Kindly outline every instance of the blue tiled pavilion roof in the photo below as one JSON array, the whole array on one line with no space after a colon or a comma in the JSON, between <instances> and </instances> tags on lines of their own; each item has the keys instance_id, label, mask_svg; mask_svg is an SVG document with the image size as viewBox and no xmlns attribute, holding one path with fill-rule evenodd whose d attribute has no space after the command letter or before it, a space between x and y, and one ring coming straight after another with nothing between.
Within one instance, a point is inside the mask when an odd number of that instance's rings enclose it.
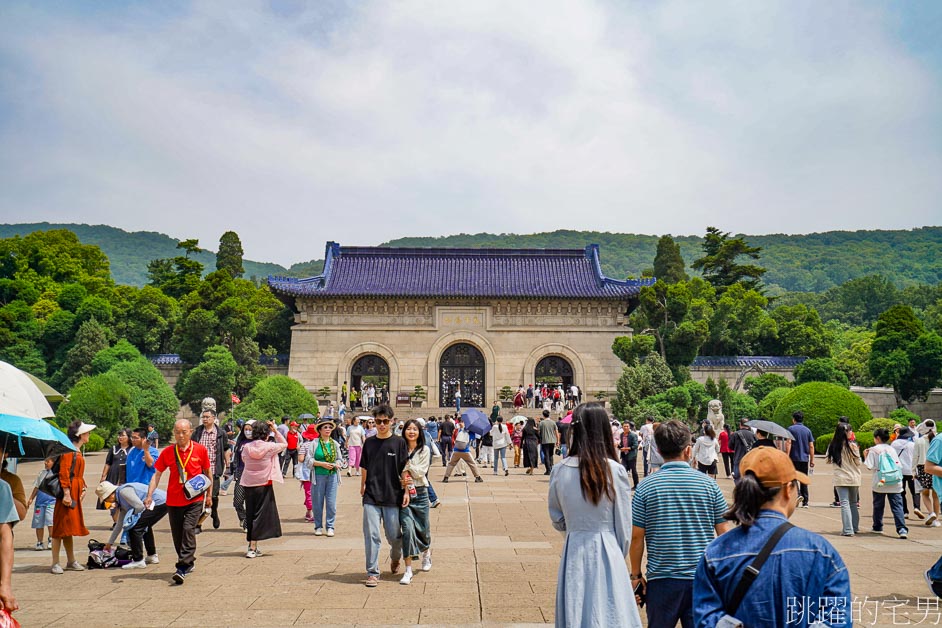
<instances>
[{"instance_id":1,"label":"blue tiled pavilion roof","mask_svg":"<svg viewBox=\"0 0 942 628\"><path fill-rule=\"evenodd\" d=\"M805 362L808 358L804 357L778 356L699 356L694 359L692 366L697 367L736 367L741 368L755 366L766 368L793 368Z\"/></svg>"},{"instance_id":2,"label":"blue tiled pavilion roof","mask_svg":"<svg viewBox=\"0 0 942 628\"><path fill-rule=\"evenodd\" d=\"M274 293L282 297L388 297L523 298L578 298L616 300L629 300L636 297L642 286L654 284L655 279L621 281L605 277L601 270L598 245L590 245L583 249L499 249L346 247L328 242L323 275L305 279L269 277L268 283Z\"/></svg>"}]
</instances>

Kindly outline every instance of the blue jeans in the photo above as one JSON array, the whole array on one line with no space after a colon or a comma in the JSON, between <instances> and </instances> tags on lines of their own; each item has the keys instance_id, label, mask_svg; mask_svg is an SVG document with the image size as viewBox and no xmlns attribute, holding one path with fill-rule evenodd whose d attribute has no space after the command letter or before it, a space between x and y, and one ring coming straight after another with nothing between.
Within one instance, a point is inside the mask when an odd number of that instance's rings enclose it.
<instances>
[{"instance_id":1,"label":"blue jeans","mask_svg":"<svg viewBox=\"0 0 942 628\"><path fill-rule=\"evenodd\" d=\"M836 489L841 508L842 528L842 534L847 535L856 534L859 530L859 511L857 505L859 498L859 487L855 486L837 486Z\"/></svg>"},{"instance_id":2,"label":"blue jeans","mask_svg":"<svg viewBox=\"0 0 942 628\"><path fill-rule=\"evenodd\" d=\"M688 580L671 578L662 578L647 582L646 587L646 603L648 628L674 628L679 620L683 628L693 628L694 624L693 615L693 579Z\"/></svg>"},{"instance_id":3,"label":"blue jeans","mask_svg":"<svg viewBox=\"0 0 942 628\"><path fill-rule=\"evenodd\" d=\"M314 523L315 529L323 528L325 505L326 507L326 528L333 529L335 524L337 495L339 476L336 472L328 475L316 475L312 472L311 494Z\"/></svg>"},{"instance_id":4,"label":"blue jeans","mask_svg":"<svg viewBox=\"0 0 942 628\"><path fill-rule=\"evenodd\" d=\"M363 529L365 545L367 575L379 576L379 554L381 545L380 528L383 527L387 541L390 545L390 561L400 561L402 552L402 541L398 507L378 506L370 504L363 504Z\"/></svg>"},{"instance_id":5,"label":"blue jeans","mask_svg":"<svg viewBox=\"0 0 942 628\"><path fill-rule=\"evenodd\" d=\"M431 481L426 478L428 481L428 492L429 504L433 504L438 501L437 495L433 488Z\"/></svg>"},{"instance_id":6,"label":"blue jeans","mask_svg":"<svg viewBox=\"0 0 942 628\"><path fill-rule=\"evenodd\" d=\"M455 403L456 413L460 414L461 408L461 400L460 396L455 398Z\"/></svg>"},{"instance_id":7,"label":"blue jeans","mask_svg":"<svg viewBox=\"0 0 942 628\"><path fill-rule=\"evenodd\" d=\"M942 558L941 556L928 572L928 576L931 581L936 582L942 581Z\"/></svg>"},{"instance_id":8,"label":"blue jeans","mask_svg":"<svg viewBox=\"0 0 942 628\"><path fill-rule=\"evenodd\" d=\"M894 493L890 494L873 492L873 530L878 531L882 531L883 527L883 516L885 508L885 497L889 500L891 512L892 512L897 533L907 529L903 514L903 501L901 493Z\"/></svg>"},{"instance_id":9,"label":"blue jeans","mask_svg":"<svg viewBox=\"0 0 942 628\"><path fill-rule=\"evenodd\" d=\"M506 459L506 447L502 447L494 450L494 459L493 466L495 476L498 472L498 461L501 462L505 471L508 469Z\"/></svg>"}]
</instances>

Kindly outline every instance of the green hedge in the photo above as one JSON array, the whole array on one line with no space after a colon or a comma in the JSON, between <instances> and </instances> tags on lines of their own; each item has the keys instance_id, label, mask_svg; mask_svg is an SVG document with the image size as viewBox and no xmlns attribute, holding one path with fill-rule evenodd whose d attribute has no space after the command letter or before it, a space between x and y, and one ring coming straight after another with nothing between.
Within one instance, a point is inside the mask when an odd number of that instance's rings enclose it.
<instances>
[{"instance_id":1,"label":"green hedge","mask_svg":"<svg viewBox=\"0 0 942 628\"><path fill-rule=\"evenodd\" d=\"M816 436L833 432L839 416L846 416L855 432L866 422L873 418L869 409L862 399L847 389L839 385L821 382L809 382L792 389L779 403L773 416L774 422L786 427L792 425L792 413L800 409L804 414L804 424Z\"/></svg>"},{"instance_id":2,"label":"green hedge","mask_svg":"<svg viewBox=\"0 0 942 628\"><path fill-rule=\"evenodd\" d=\"M891 431L897 422L892 419L886 418L875 418L866 422L860 426L859 431L872 433L876 428L884 428Z\"/></svg>"},{"instance_id":3,"label":"green hedge","mask_svg":"<svg viewBox=\"0 0 942 628\"><path fill-rule=\"evenodd\" d=\"M94 433L90 433L88 443L84 446L84 451L88 452L92 452L99 451L105 447L105 442L103 437Z\"/></svg>"},{"instance_id":4,"label":"green hedge","mask_svg":"<svg viewBox=\"0 0 942 628\"><path fill-rule=\"evenodd\" d=\"M874 446L875 442L872 432L855 432L855 436L861 455L868 448ZM816 454L821 455L825 454L830 443L833 439L834 434L832 433L822 435L815 439L815 450Z\"/></svg>"},{"instance_id":5,"label":"green hedge","mask_svg":"<svg viewBox=\"0 0 942 628\"><path fill-rule=\"evenodd\" d=\"M780 387L769 392L758 405L758 414L760 419L767 420L772 420L776 409L781 400L794 389L791 387Z\"/></svg>"},{"instance_id":6,"label":"green hedge","mask_svg":"<svg viewBox=\"0 0 942 628\"><path fill-rule=\"evenodd\" d=\"M908 425L909 420L914 419L918 425L921 421L921 417L905 408L898 408L890 413L888 418L893 420L895 423L899 423L904 426Z\"/></svg>"}]
</instances>

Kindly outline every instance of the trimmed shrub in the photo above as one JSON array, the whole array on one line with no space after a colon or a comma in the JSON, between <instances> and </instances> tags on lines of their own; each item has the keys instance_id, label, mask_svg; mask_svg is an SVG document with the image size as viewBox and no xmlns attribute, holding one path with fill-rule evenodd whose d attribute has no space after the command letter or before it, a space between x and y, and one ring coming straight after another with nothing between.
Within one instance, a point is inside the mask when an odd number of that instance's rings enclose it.
<instances>
[{"instance_id":1,"label":"trimmed shrub","mask_svg":"<svg viewBox=\"0 0 942 628\"><path fill-rule=\"evenodd\" d=\"M776 409L781 400L790 392L794 389L790 387L780 387L768 392L758 406L758 410L759 418L765 420L772 420Z\"/></svg>"},{"instance_id":2,"label":"trimmed shrub","mask_svg":"<svg viewBox=\"0 0 942 628\"><path fill-rule=\"evenodd\" d=\"M872 432L862 432L855 432L855 437L862 457L866 449L874 446L875 442ZM824 455L829 445L833 439L834 432L822 435L815 439L815 453L819 455Z\"/></svg>"},{"instance_id":3,"label":"trimmed shrub","mask_svg":"<svg viewBox=\"0 0 942 628\"><path fill-rule=\"evenodd\" d=\"M95 433L90 433L88 443L84 446L84 451L88 452L92 452L99 451L105 447L105 442L103 437Z\"/></svg>"},{"instance_id":4,"label":"trimmed shrub","mask_svg":"<svg viewBox=\"0 0 942 628\"><path fill-rule=\"evenodd\" d=\"M892 432L893 426L898 422L888 418L874 418L874 419L867 421L859 427L859 432L868 432L872 433L876 428L884 428Z\"/></svg>"},{"instance_id":5,"label":"trimmed shrub","mask_svg":"<svg viewBox=\"0 0 942 628\"><path fill-rule=\"evenodd\" d=\"M905 408L898 408L889 414L888 418L894 421L894 423L898 423L904 426L908 424L909 420L914 420L918 423L922 420L920 416L912 412Z\"/></svg>"},{"instance_id":6,"label":"trimmed shrub","mask_svg":"<svg viewBox=\"0 0 942 628\"><path fill-rule=\"evenodd\" d=\"M792 425L792 413L800 409L804 414L804 423L814 435L833 433L838 417L847 416L851 425L856 432L861 425L872 418L870 410L860 397L840 385L821 382L809 382L792 389L779 403L773 416L774 422L786 427Z\"/></svg>"},{"instance_id":7,"label":"trimmed shrub","mask_svg":"<svg viewBox=\"0 0 942 628\"><path fill-rule=\"evenodd\" d=\"M248 394L245 402L236 406L233 411L233 416L240 418L254 418L260 420L278 420L284 416L296 417L303 413L318 414L318 403L314 395L307 391L301 383L287 376L281 375L275 375L261 379Z\"/></svg>"}]
</instances>

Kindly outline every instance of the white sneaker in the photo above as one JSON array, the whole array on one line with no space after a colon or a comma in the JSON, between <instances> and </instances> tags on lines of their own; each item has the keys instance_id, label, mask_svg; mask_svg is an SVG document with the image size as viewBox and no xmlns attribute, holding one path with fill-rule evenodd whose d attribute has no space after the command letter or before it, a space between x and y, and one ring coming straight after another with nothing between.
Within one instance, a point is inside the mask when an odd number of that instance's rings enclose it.
<instances>
[{"instance_id":1,"label":"white sneaker","mask_svg":"<svg viewBox=\"0 0 942 628\"><path fill-rule=\"evenodd\" d=\"M139 561L133 561L129 563L122 566L122 569L141 569L146 568L146 563L143 559Z\"/></svg>"},{"instance_id":2,"label":"white sneaker","mask_svg":"<svg viewBox=\"0 0 942 628\"><path fill-rule=\"evenodd\" d=\"M258 554L256 550L250 548L250 549L247 550L245 557L251 559L255 559L258 555Z\"/></svg>"},{"instance_id":3,"label":"white sneaker","mask_svg":"<svg viewBox=\"0 0 942 628\"><path fill-rule=\"evenodd\" d=\"M322 536L324 533L324 529L322 528L317 528L314 533L316 537L317 536Z\"/></svg>"},{"instance_id":4,"label":"white sneaker","mask_svg":"<svg viewBox=\"0 0 942 628\"><path fill-rule=\"evenodd\" d=\"M58 564L56 564L51 567L51 573L56 575L63 574L64 572L63 568Z\"/></svg>"},{"instance_id":5,"label":"white sneaker","mask_svg":"<svg viewBox=\"0 0 942 628\"><path fill-rule=\"evenodd\" d=\"M159 555L155 554L154 555L146 556L145 559L145 563L148 564L159 564L160 560L159 559Z\"/></svg>"},{"instance_id":6,"label":"white sneaker","mask_svg":"<svg viewBox=\"0 0 942 628\"><path fill-rule=\"evenodd\" d=\"M45 544L41 542L37 542L35 545L34 550L37 551L42 551L45 549L44 545Z\"/></svg>"},{"instance_id":7,"label":"white sneaker","mask_svg":"<svg viewBox=\"0 0 942 628\"><path fill-rule=\"evenodd\" d=\"M328 528L326 534L327 537L333 537L335 534L334 529L330 528Z\"/></svg>"},{"instance_id":8,"label":"white sneaker","mask_svg":"<svg viewBox=\"0 0 942 628\"><path fill-rule=\"evenodd\" d=\"M942 527L942 522L941 522L938 520L937 520L932 523L933 528L934 527Z\"/></svg>"},{"instance_id":9,"label":"white sneaker","mask_svg":"<svg viewBox=\"0 0 942 628\"><path fill-rule=\"evenodd\" d=\"M924 525L928 526L932 526L933 522L937 520L937 516L934 512L930 512L930 513L927 517L925 522Z\"/></svg>"},{"instance_id":10,"label":"white sneaker","mask_svg":"<svg viewBox=\"0 0 942 628\"><path fill-rule=\"evenodd\" d=\"M86 567L76 561L71 562L66 565L66 570L75 571L85 571Z\"/></svg>"},{"instance_id":11,"label":"white sneaker","mask_svg":"<svg viewBox=\"0 0 942 628\"><path fill-rule=\"evenodd\" d=\"M422 561L422 571L426 572L430 571L432 567L432 563L430 550L426 550L423 554Z\"/></svg>"},{"instance_id":12,"label":"white sneaker","mask_svg":"<svg viewBox=\"0 0 942 628\"><path fill-rule=\"evenodd\" d=\"M407 585L411 584L411 581L413 577L413 573L411 569L407 569L404 574L400 581L400 585Z\"/></svg>"}]
</instances>

